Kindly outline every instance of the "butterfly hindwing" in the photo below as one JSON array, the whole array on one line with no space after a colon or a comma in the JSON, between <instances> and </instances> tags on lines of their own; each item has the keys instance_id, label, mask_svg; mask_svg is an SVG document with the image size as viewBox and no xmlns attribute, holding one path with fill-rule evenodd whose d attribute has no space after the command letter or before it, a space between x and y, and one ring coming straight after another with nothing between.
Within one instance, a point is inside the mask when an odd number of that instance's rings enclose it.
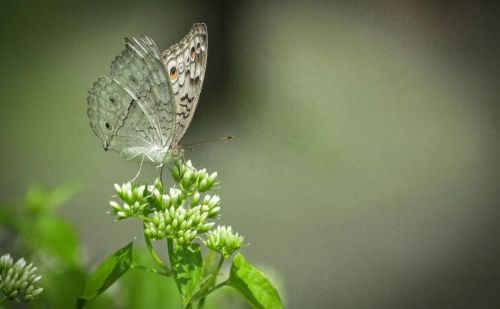
<instances>
[{"instance_id":1,"label":"butterfly hindwing","mask_svg":"<svg viewBox=\"0 0 500 309\"><path fill-rule=\"evenodd\" d=\"M126 39L126 48L112 63L110 76L99 79L89 92L88 103L88 113L92 127L97 136L101 138L105 147L120 152L123 156L130 158L143 154L155 162L161 162L172 141L175 123L174 104L166 70L160 59L160 55L158 49L152 40L146 36Z\"/></svg>"},{"instance_id":2,"label":"butterfly hindwing","mask_svg":"<svg viewBox=\"0 0 500 309\"><path fill-rule=\"evenodd\" d=\"M191 122L198 102L205 74L207 61L208 39L207 26L202 23L194 24L188 34L179 42L173 45L167 50L162 53L162 58L163 62L166 67L174 98L176 111L176 124L172 144L175 147L185 133Z\"/></svg>"},{"instance_id":3,"label":"butterfly hindwing","mask_svg":"<svg viewBox=\"0 0 500 309\"><path fill-rule=\"evenodd\" d=\"M130 103L133 99L129 93L120 85L115 81L108 77L100 77L93 85L89 92L87 100L88 104L87 114L90 120L91 126L94 132L101 140L105 149L109 148L110 143L117 131L122 125L127 116Z\"/></svg>"}]
</instances>

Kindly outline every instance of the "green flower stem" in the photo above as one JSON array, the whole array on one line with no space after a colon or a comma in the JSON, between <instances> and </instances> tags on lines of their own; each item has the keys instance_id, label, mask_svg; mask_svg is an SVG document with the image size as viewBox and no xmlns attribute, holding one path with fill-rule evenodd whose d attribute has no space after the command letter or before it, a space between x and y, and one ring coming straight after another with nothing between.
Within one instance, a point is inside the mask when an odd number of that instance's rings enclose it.
<instances>
[{"instance_id":1,"label":"green flower stem","mask_svg":"<svg viewBox=\"0 0 500 309\"><path fill-rule=\"evenodd\" d=\"M226 280L220 283L211 289L210 289L201 295L196 298L201 300L199 301L198 305L198 309L199 309L203 308L205 301L205 299L208 295L222 287L223 287L229 284L229 279Z\"/></svg>"},{"instance_id":2,"label":"green flower stem","mask_svg":"<svg viewBox=\"0 0 500 309\"><path fill-rule=\"evenodd\" d=\"M213 288L208 291L207 292L205 296L211 293L220 288L229 284L229 279L226 280L217 285Z\"/></svg>"},{"instance_id":3,"label":"green flower stem","mask_svg":"<svg viewBox=\"0 0 500 309\"><path fill-rule=\"evenodd\" d=\"M151 219L145 216L141 215L138 215L134 216L144 221L148 222L152 221Z\"/></svg>"},{"instance_id":4,"label":"green flower stem","mask_svg":"<svg viewBox=\"0 0 500 309\"><path fill-rule=\"evenodd\" d=\"M167 246L169 261L172 268L172 273L175 277L175 271L173 270L173 266L175 262L175 258L174 245L173 239L167 238ZM179 293L182 295L181 287L179 285L177 280L175 280Z\"/></svg>"},{"instance_id":5,"label":"green flower stem","mask_svg":"<svg viewBox=\"0 0 500 309\"><path fill-rule=\"evenodd\" d=\"M171 267L174 263L174 244L172 239L168 238L167 239L167 247L169 260Z\"/></svg>"},{"instance_id":6,"label":"green flower stem","mask_svg":"<svg viewBox=\"0 0 500 309\"><path fill-rule=\"evenodd\" d=\"M216 268L212 274L210 279L207 282L204 288L203 289L205 290L209 288L214 284L217 277L223 264L225 260L225 259L221 254L218 264ZM200 292L204 292L203 290Z\"/></svg>"},{"instance_id":7,"label":"green flower stem","mask_svg":"<svg viewBox=\"0 0 500 309\"><path fill-rule=\"evenodd\" d=\"M194 300L199 299L198 306L198 308L203 308L206 296L214 290L214 289L209 290L214 284L222 266L225 260L225 258L221 255L217 266L213 273L210 276L210 277L205 284L201 287L199 291L193 298Z\"/></svg>"},{"instance_id":8,"label":"green flower stem","mask_svg":"<svg viewBox=\"0 0 500 309\"><path fill-rule=\"evenodd\" d=\"M133 269L137 269L153 273L164 276L169 277L172 275L170 274L165 272L159 271L157 269L140 265L136 264L133 264L132 267Z\"/></svg>"},{"instance_id":9,"label":"green flower stem","mask_svg":"<svg viewBox=\"0 0 500 309\"><path fill-rule=\"evenodd\" d=\"M202 309L204 306L206 298L204 297L200 299L198 303L197 309Z\"/></svg>"},{"instance_id":10,"label":"green flower stem","mask_svg":"<svg viewBox=\"0 0 500 309\"><path fill-rule=\"evenodd\" d=\"M7 300L7 296L4 296L0 298L0 304L6 301Z\"/></svg>"},{"instance_id":11,"label":"green flower stem","mask_svg":"<svg viewBox=\"0 0 500 309\"><path fill-rule=\"evenodd\" d=\"M152 244L150 239L145 235L145 240L147 247L148 250L153 259L165 272L168 276L171 276L172 274L172 270L165 264L164 263L155 250Z\"/></svg>"}]
</instances>

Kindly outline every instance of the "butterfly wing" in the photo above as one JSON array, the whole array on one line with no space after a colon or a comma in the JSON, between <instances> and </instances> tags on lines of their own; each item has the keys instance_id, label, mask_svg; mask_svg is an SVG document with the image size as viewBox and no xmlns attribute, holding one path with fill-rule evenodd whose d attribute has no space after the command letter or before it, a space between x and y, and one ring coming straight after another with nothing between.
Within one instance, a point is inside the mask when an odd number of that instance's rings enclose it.
<instances>
[{"instance_id":1,"label":"butterfly wing","mask_svg":"<svg viewBox=\"0 0 500 309\"><path fill-rule=\"evenodd\" d=\"M118 57L111 63L111 76L99 78L89 91L87 111L93 131L102 140L104 148L115 150L128 159L143 154L155 162L161 163L172 141L175 123L173 94L167 79L167 72L160 59L160 53L152 39L146 36L126 38L126 47Z\"/></svg>"},{"instance_id":2,"label":"butterfly wing","mask_svg":"<svg viewBox=\"0 0 500 309\"><path fill-rule=\"evenodd\" d=\"M176 146L185 133L191 122L196 108L201 91L206 69L207 59L208 39L207 26L202 23L194 24L188 34L179 42L162 53L162 59L167 69L169 81L170 81L174 97L176 112L175 122L176 122L172 146Z\"/></svg>"}]
</instances>

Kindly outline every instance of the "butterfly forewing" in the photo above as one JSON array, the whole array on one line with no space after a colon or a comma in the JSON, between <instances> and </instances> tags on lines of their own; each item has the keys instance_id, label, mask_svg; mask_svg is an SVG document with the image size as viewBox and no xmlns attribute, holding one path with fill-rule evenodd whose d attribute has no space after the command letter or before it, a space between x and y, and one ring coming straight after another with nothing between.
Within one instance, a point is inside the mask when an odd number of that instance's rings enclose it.
<instances>
[{"instance_id":1,"label":"butterfly forewing","mask_svg":"<svg viewBox=\"0 0 500 309\"><path fill-rule=\"evenodd\" d=\"M176 146L185 133L191 122L199 99L206 69L208 45L208 36L206 24L201 23L193 25L192 29L179 43L175 44L162 53L162 60L166 67L174 96L176 112L176 123L172 146Z\"/></svg>"}]
</instances>

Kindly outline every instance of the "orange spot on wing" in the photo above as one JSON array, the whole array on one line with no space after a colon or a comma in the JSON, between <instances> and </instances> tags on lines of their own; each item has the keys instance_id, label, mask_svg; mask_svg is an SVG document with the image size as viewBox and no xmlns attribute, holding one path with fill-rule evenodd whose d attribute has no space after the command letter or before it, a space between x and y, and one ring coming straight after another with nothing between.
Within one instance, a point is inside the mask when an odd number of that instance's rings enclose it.
<instances>
[{"instance_id":1,"label":"orange spot on wing","mask_svg":"<svg viewBox=\"0 0 500 309\"><path fill-rule=\"evenodd\" d=\"M174 81L176 80L178 75L176 67L175 66L171 68L169 73L170 77L171 80Z\"/></svg>"},{"instance_id":2,"label":"orange spot on wing","mask_svg":"<svg viewBox=\"0 0 500 309\"><path fill-rule=\"evenodd\" d=\"M194 46L192 47L191 48L191 59L194 60L196 55L196 50Z\"/></svg>"}]
</instances>

